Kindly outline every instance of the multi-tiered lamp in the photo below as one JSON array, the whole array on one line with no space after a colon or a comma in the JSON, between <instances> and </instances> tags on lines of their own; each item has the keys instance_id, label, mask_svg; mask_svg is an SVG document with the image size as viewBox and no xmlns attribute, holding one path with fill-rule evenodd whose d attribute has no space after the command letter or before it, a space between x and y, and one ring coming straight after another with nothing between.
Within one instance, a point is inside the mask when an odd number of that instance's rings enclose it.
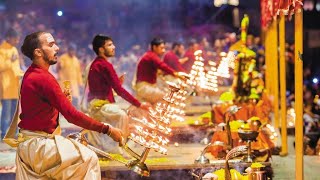
<instances>
[{"instance_id":1,"label":"multi-tiered lamp","mask_svg":"<svg viewBox=\"0 0 320 180\"><path fill-rule=\"evenodd\" d=\"M130 169L139 174L145 176L149 176L149 170L144 162L146 159L150 150L152 149L163 154L167 154L167 150L165 146L167 146L169 142L167 137L171 132L170 124L173 112L173 106L178 93L180 89L174 83L168 82L167 83L169 86L170 92L165 95L162 102L158 102L154 110L150 109L149 112L150 118L148 119L144 118L140 119L136 118L132 118L140 125L135 125L135 132L130 133L128 139L129 139L139 144L145 148L143 152L140 156L135 155L136 160L130 161L127 165ZM125 144L125 148L131 155L132 153L129 147Z\"/></svg>"},{"instance_id":2,"label":"multi-tiered lamp","mask_svg":"<svg viewBox=\"0 0 320 180\"><path fill-rule=\"evenodd\" d=\"M200 91L209 91L214 92L218 91L217 78L215 74L216 68L215 69L215 64L208 64L211 65L211 66L207 73L206 71L205 73L204 62L204 60L202 56L202 51L200 50L198 50L194 52L195 57L195 61L192 67L190 74L190 83L193 88Z\"/></svg>"},{"instance_id":3,"label":"multi-tiered lamp","mask_svg":"<svg viewBox=\"0 0 320 180\"><path fill-rule=\"evenodd\" d=\"M131 132L127 139L127 141L123 147L135 160L129 162L119 159L115 158L110 154L88 144L85 134L88 130L83 130L78 133L68 135L68 137L77 141L85 145L90 149L100 155L109 159L117 161L126 165L130 169L139 174L143 176L149 176L150 174L149 170L145 163L145 161L151 149L166 155L167 151L166 146L168 145L169 141L167 137L171 134L171 130L170 125L172 120L179 115L176 107L186 107L183 103L185 96L188 93L183 89L186 87L186 83L188 76L183 74L178 75L185 80L182 80L179 87L174 83L166 82L169 86L169 91L164 97L162 102L157 103L155 109L150 109L148 117L139 118L131 117L131 118L135 123L133 132ZM130 140L144 147L142 154L140 155L133 151L128 145L128 140ZM180 114L184 111L179 112Z\"/></svg>"}]
</instances>

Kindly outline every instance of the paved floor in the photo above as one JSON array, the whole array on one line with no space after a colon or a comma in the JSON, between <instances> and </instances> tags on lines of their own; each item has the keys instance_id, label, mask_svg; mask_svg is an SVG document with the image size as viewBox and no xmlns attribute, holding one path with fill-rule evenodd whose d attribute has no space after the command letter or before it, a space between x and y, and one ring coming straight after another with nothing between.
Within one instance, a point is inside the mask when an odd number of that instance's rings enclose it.
<instances>
[{"instance_id":1,"label":"paved floor","mask_svg":"<svg viewBox=\"0 0 320 180\"><path fill-rule=\"evenodd\" d=\"M294 136L289 136L288 139L288 149L289 155L285 157L275 156L272 157L273 161L272 160L272 165L274 172L275 176L274 179L279 180L290 180L295 179L295 151L293 145L294 140ZM320 166L320 156L304 156L304 179L307 180L320 180L320 172L319 174Z\"/></svg>"},{"instance_id":2,"label":"paved floor","mask_svg":"<svg viewBox=\"0 0 320 180\"><path fill-rule=\"evenodd\" d=\"M279 180L290 180L295 179L295 157L294 153L295 153L293 146L294 137L290 135L288 140L289 144L289 155L285 157L275 156L272 157L272 165L274 172L274 179ZM0 180L10 179L14 179L15 150L10 148L5 143L0 143L0 168L1 166L0 175ZM320 180L319 174L320 166L320 156L304 156L304 168L305 180ZM71 125L64 122L64 127L66 127L69 131L75 128ZM191 144L187 146L192 146L196 149L204 145L195 144L191 145ZM194 153L199 154L199 152L197 151ZM175 153L174 151L170 153Z\"/></svg>"},{"instance_id":3,"label":"paved floor","mask_svg":"<svg viewBox=\"0 0 320 180\"><path fill-rule=\"evenodd\" d=\"M290 180L295 179L295 153L293 145L294 140L294 136L288 136L288 145L289 155L285 157L275 156L272 157L272 165L274 172L274 180ZM15 164L15 150L9 147L5 143L0 143L0 180L10 180L15 178L15 173L14 175L15 170L14 166ZM304 156L304 180L320 180L319 174L320 166L320 156ZM79 130L80 129L73 125L66 122L62 120L61 125L64 130L63 133L66 134ZM189 145L196 147L200 147L204 145L195 144ZM194 152L198 154L200 152Z\"/></svg>"}]
</instances>

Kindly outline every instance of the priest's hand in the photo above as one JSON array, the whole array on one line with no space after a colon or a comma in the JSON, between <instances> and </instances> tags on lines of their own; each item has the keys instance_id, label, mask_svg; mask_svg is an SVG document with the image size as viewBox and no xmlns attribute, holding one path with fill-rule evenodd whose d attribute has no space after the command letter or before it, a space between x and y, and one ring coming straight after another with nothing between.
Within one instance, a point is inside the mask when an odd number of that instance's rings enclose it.
<instances>
[{"instance_id":1,"label":"priest's hand","mask_svg":"<svg viewBox=\"0 0 320 180\"><path fill-rule=\"evenodd\" d=\"M119 78L119 79L122 86L125 80L126 73L122 74Z\"/></svg>"},{"instance_id":2,"label":"priest's hand","mask_svg":"<svg viewBox=\"0 0 320 180\"><path fill-rule=\"evenodd\" d=\"M142 109L148 110L153 107L152 106L150 103L146 102L142 102L140 106L141 110Z\"/></svg>"},{"instance_id":3,"label":"priest's hand","mask_svg":"<svg viewBox=\"0 0 320 180\"><path fill-rule=\"evenodd\" d=\"M123 146L124 144L121 130L117 128L115 128L111 126L109 126L109 130L107 134L111 137L114 141L119 142L119 146Z\"/></svg>"},{"instance_id":4,"label":"priest's hand","mask_svg":"<svg viewBox=\"0 0 320 180\"><path fill-rule=\"evenodd\" d=\"M185 58L180 58L179 61L180 64L184 64L185 62L189 60L189 58L187 57L183 57Z\"/></svg>"},{"instance_id":5,"label":"priest's hand","mask_svg":"<svg viewBox=\"0 0 320 180\"><path fill-rule=\"evenodd\" d=\"M190 79L190 77L187 73L181 72L175 72L174 75L178 78L183 80Z\"/></svg>"}]
</instances>

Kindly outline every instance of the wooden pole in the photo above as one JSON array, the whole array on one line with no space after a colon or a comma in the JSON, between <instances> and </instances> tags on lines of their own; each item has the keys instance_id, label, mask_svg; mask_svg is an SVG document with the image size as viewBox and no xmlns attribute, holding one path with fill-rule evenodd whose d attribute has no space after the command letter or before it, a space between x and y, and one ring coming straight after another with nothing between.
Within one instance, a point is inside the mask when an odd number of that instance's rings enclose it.
<instances>
[{"instance_id":1,"label":"wooden pole","mask_svg":"<svg viewBox=\"0 0 320 180\"><path fill-rule=\"evenodd\" d=\"M270 62L270 39L271 41L270 36L270 31L268 28L265 33L265 67L266 65L265 74L265 78L266 88L268 95L271 95L270 82L270 76L271 72L270 71L271 67Z\"/></svg>"},{"instance_id":2,"label":"wooden pole","mask_svg":"<svg viewBox=\"0 0 320 180\"><path fill-rule=\"evenodd\" d=\"M287 134L287 120L286 95L286 68L285 49L285 38L286 40L285 33L285 16L281 14L280 18L279 27L279 41L280 51L279 55L280 63L280 94L281 100L280 98L281 104L281 150L280 155L285 157L288 153Z\"/></svg>"},{"instance_id":3,"label":"wooden pole","mask_svg":"<svg viewBox=\"0 0 320 180\"><path fill-rule=\"evenodd\" d=\"M271 42L273 43L270 44L271 52L271 68L271 77L270 81L271 89L271 94L273 95L273 99L274 119L274 124L275 128L279 128L279 75L278 70L279 72L278 66L279 68L278 61L278 39L277 20L273 20L273 21L270 27L271 38Z\"/></svg>"},{"instance_id":4,"label":"wooden pole","mask_svg":"<svg viewBox=\"0 0 320 180\"><path fill-rule=\"evenodd\" d=\"M303 148L303 63L301 58L303 51L303 14L301 9L300 11L302 12L296 12L295 15L295 71L295 111L296 115L295 130L295 140L296 160L295 164L296 166L296 179L303 180L304 177L303 158L304 153Z\"/></svg>"}]
</instances>

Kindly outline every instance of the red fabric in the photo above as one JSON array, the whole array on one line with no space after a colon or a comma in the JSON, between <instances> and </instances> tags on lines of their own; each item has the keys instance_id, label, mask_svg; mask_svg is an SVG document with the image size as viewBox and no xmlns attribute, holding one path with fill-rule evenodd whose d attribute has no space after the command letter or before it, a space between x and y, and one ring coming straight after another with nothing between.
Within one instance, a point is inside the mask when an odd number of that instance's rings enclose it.
<instances>
[{"instance_id":1,"label":"red fabric","mask_svg":"<svg viewBox=\"0 0 320 180\"><path fill-rule=\"evenodd\" d=\"M172 75L174 74L174 70L164 63L157 54L151 51L147 51L141 58L139 62L138 61L137 72L137 82L147 82L151 84L155 84L157 79L157 70L160 69L164 71L164 72Z\"/></svg>"},{"instance_id":2,"label":"red fabric","mask_svg":"<svg viewBox=\"0 0 320 180\"><path fill-rule=\"evenodd\" d=\"M185 70L181 65L179 61L179 57L172 51L170 51L166 53L163 60L167 65L176 71L181 72L185 72Z\"/></svg>"},{"instance_id":3,"label":"red fabric","mask_svg":"<svg viewBox=\"0 0 320 180\"><path fill-rule=\"evenodd\" d=\"M279 9L277 11L277 15L279 15L283 14L284 15L288 15L290 19L291 17L294 13L296 11L302 8L303 2L303 0L280 0L279 7Z\"/></svg>"},{"instance_id":4,"label":"red fabric","mask_svg":"<svg viewBox=\"0 0 320 180\"><path fill-rule=\"evenodd\" d=\"M195 58L194 51L187 50L184 56L184 57L188 57L188 59L182 66L186 71L187 73L191 73L190 72L195 61Z\"/></svg>"},{"instance_id":5,"label":"red fabric","mask_svg":"<svg viewBox=\"0 0 320 180\"><path fill-rule=\"evenodd\" d=\"M290 3L289 12L289 18L291 18L291 16L295 13L293 12L299 11L303 11L301 10L303 6L303 0L291 0L289 1L293 3Z\"/></svg>"},{"instance_id":6,"label":"red fabric","mask_svg":"<svg viewBox=\"0 0 320 180\"><path fill-rule=\"evenodd\" d=\"M89 72L88 79L89 91L88 95L88 99L89 101L96 98L97 99L107 100L112 103L114 103L115 102L113 94L112 89L114 89L116 93L127 101L134 105L138 107L140 107L141 103L127 91L123 88L119 79L114 69L112 64L105 59L101 58L102 57L97 57L91 65Z\"/></svg>"},{"instance_id":7,"label":"red fabric","mask_svg":"<svg viewBox=\"0 0 320 180\"><path fill-rule=\"evenodd\" d=\"M270 24L274 16L276 11L275 8L275 1L280 1L278 0L261 0L261 23L262 27L266 29Z\"/></svg>"},{"instance_id":8,"label":"red fabric","mask_svg":"<svg viewBox=\"0 0 320 180\"><path fill-rule=\"evenodd\" d=\"M280 14L287 15L290 19L296 10L301 10L303 4L303 0L260 0L261 4L261 24L264 29L268 28L268 27L273 19L276 19L278 15L282 15Z\"/></svg>"},{"instance_id":9,"label":"red fabric","mask_svg":"<svg viewBox=\"0 0 320 180\"><path fill-rule=\"evenodd\" d=\"M107 133L109 128L109 127L87 116L80 112L75 109L62 91L58 83L54 77L47 70L43 69L33 63L28 69L25 74L23 80L21 90L21 106L22 112L20 115L21 120L18 126L23 129L34 131L43 131L49 133L53 133L58 125L59 112L71 123L86 129L93 130L99 132Z\"/></svg>"},{"instance_id":10,"label":"red fabric","mask_svg":"<svg viewBox=\"0 0 320 180\"><path fill-rule=\"evenodd\" d=\"M288 15L288 11L289 11L290 4L292 4L292 0L280 0L279 6L279 10L281 10L280 14L281 13L285 14L283 15Z\"/></svg>"}]
</instances>

